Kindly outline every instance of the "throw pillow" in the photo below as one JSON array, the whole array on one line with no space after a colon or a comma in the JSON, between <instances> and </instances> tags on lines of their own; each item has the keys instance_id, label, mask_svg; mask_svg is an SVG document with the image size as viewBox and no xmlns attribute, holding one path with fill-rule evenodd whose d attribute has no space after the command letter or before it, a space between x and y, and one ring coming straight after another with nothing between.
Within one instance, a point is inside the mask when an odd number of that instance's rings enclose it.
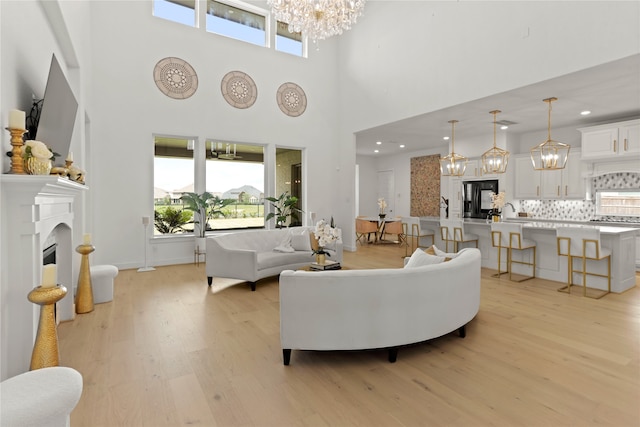
<instances>
[{"instance_id":1,"label":"throw pillow","mask_svg":"<svg viewBox=\"0 0 640 427\"><path fill-rule=\"evenodd\" d=\"M302 229L301 231L295 230L297 231L291 231L292 235L291 236L291 245L295 251L311 251L311 247L309 233L307 229Z\"/></svg>"},{"instance_id":2,"label":"throw pillow","mask_svg":"<svg viewBox=\"0 0 640 427\"><path fill-rule=\"evenodd\" d=\"M454 258L458 256L460 254L458 253L448 253L443 251L439 249L434 245L432 247L434 251L436 256L446 257L450 259L449 260Z\"/></svg>"},{"instance_id":3,"label":"throw pillow","mask_svg":"<svg viewBox=\"0 0 640 427\"><path fill-rule=\"evenodd\" d=\"M295 251L293 247L292 246L292 238L291 234L288 230L287 232L280 243L273 250L277 252L290 253Z\"/></svg>"},{"instance_id":4,"label":"throw pillow","mask_svg":"<svg viewBox=\"0 0 640 427\"><path fill-rule=\"evenodd\" d=\"M441 263L445 261L445 257L436 256L427 254L426 252L419 248L418 247L411 256L404 268L414 268L423 266L428 265Z\"/></svg>"},{"instance_id":5,"label":"throw pillow","mask_svg":"<svg viewBox=\"0 0 640 427\"><path fill-rule=\"evenodd\" d=\"M435 248L435 245L432 245L432 246L426 249L425 252L430 255L436 255L434 248Z\"/></svg>"}]
</instances>

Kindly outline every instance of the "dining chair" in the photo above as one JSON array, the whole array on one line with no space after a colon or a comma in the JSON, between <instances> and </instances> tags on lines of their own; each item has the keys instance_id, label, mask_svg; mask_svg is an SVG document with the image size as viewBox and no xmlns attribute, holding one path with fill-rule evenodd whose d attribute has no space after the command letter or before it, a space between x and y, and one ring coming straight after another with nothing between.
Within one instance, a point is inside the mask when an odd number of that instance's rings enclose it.
<instances>
[{"instance_id":1,"label":"dining chair","mask_svg":"<svg viewBox=\"0 0 640 427\"><path fill-rule=\"evenodd\" d=\"M377 223L369 220L364 219L364 217L356 217L356 236L357 242L363 244L363 240L367 241L371 241L371 234L374 234L374 241L377 241L378 231L378 227Z\"/></svg>"},{"instance_id":2,"label":"dining chair","mask_svg":"<svg viewBox=\"0 0 640 427\"><path fill-rule=\"evenodd\" d=\"M396 217L392 220L386 221L383 233L384 233L381 239L384 239L384 235L393 235L397 236L397 243L401 245L406 245L407 243L405 230L403 226L403 222L401 217Z\"/></svg>"}]
</instances>

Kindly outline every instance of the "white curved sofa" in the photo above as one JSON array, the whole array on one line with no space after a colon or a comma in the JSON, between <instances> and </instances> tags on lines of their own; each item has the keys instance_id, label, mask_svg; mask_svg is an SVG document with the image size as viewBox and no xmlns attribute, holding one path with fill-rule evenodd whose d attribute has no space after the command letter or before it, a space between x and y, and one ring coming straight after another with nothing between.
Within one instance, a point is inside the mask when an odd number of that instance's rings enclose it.
<instances>
[{"instance_id":1,"label":"white curved sofa","mask_svg":"<svg viewBox=\"0 0 640 427\"><path fill-rule=\"evenodd\" d=\"M68 427L70 423L70 414L77 404L81 396L83 388L83 380L81 374L72 368L56 366L29 371L0 382L0 426L41 427Z\"/></svg>"},{"instance_id":2,"label":"white curved sofa","mask_svg":"<svg viewBox=\"0 0 640 427\"><path fill-rule=\"evenodd\" d=\"M256 281L266 277L276 276L284 270L301 268L310 264L314 261L310 236L314 228L310 227L293 227L289 228L266 230L257 230L231 233L218 235L207 238L206 251L206 273L209 287L213 284L213 277L231 278L249 281L252 291L255 291ZM276 247L281 245L288 233L293 233L294 237L291 243L295 251L287 253L273 251ZM343 250L343 241L337 240L334 248L330 248L330 260L342 262Z\"/></svg>"},{"instance_id":3,"label":"white curved sofa","mask_svg":"<svg viewBox=\"0 0 640 427\"><path fill-rule=\"evenodd\" d=\"M465 326L479 311L481 256L477 248L468 248L460 251L456 257L448 262L411 268L362 270L314 271L282 271L279 282L281 343L285 365L289 364L292 349L309 350L353 350L389 348L389 362L395 362L399 346L425 341L459 330L461 338L465 336Z\"/></svg>"}]
</instances>

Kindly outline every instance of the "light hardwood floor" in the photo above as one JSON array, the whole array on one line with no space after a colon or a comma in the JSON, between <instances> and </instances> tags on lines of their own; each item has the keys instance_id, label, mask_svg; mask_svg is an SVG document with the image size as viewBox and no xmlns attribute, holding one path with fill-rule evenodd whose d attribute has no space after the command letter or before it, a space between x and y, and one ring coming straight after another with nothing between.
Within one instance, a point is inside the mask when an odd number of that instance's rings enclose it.
<instances>
[{"instance_id":1,"label":"light hardwood floor","mask_svg":"<svg viewBox=\"0 0 640 427\"><path fill-rule=\"evenodd\" d=\"M207 288L204 264L161 267L153 272L121 271L116 279L114 302L96 305L95 310L59 326L61 364L79 370L85 379L82 398L71 416L72 426L355 426L640 426L640 287L595 300L557 292L558 283L538 279L517 283L491 277L493 270L483 269L481 307L477 317L468 324L466 338L460 339L456 333L399 350L397 364L388 364L386 351L334 352L293 351L290 366L283 366L279 339L278 278L259 281L256 292L232 280L215 280L213 289ZM369 245L345 254L345 265L353 268L402 267L403 248Z\"/></svg>"}]
</instances>

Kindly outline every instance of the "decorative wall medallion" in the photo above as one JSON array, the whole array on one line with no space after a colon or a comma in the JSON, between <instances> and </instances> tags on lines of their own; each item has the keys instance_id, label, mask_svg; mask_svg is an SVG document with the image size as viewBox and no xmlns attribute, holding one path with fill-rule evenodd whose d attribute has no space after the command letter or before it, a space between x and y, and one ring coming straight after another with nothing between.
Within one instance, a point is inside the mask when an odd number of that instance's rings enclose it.
<instances>
[{"instance_id":1,"label":"decorative wall medallion","mask_svg":"<svg viewBox=\"0 0 640 427\"><path fill-rule=\"evenodd\" d=\"M238 71L231 71L224 76L222 80L221 87L222 95L227 102L234 107L242 109L251 107L255 102L257 98L257 88L252 78L245 73Z\"/></svg>"},{"instance_id":2,"label":"decorative wall medallion","mask_svg":"<svg viewBox=\"0 0 640 427\"><path fill-rule=\"evenodd\" d=\"M295 117L302 115L306 109L307 101L305 93L301 87L294 83L289 82L281 85L278 90L276 96L278 105L282 112L290 116Z\"/></svg>"},{"instance_id":3,"label":"decorative wall medallion","mask_svg":"<svg viewBox=\"0 0 640 427\"><path fill-rule=\"evenodd\" d=\"M161 92L170 97L176 99L184 99L188 98L194 94L198 86L198 80L196 72L189 63L179 58L171 57L167 57L158 62L154 69L154 80Z\"/></svg>"}]
</instances>

